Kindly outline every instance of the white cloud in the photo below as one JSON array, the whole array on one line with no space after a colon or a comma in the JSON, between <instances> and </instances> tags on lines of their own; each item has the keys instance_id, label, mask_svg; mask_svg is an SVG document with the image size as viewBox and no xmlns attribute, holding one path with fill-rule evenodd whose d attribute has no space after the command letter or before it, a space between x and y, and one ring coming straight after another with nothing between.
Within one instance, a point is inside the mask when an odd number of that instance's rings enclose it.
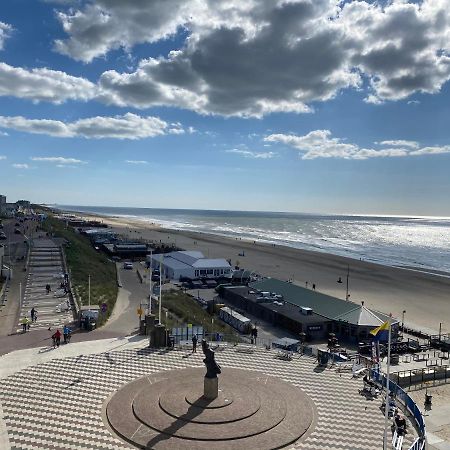
<instances>
[{"instance_id":1,"label":"white cloud","mask_svg":"<svg viewBox=\"0 0 450 450\"><path fill-rule=\"evenodd\" d=\"M233 149L226 150L227 153L231 153L238 154L246 158L259 159L271 159L279 155L275 152L258 152L242 149L233 148Z\"/></svg>"},{"instance_id":2,"label":"white cloud","mask_svg":"<svg viewBox=\"0 0 450 450\"><path fill-rule=\"evenodd\" d=\"M0 21L0 50L3 50L6 39L10 37L12 30L13 32L13 27L10 25Z\"/></svg>"},{"instance_id":3,"label":"white cloud","mask_svg":"<svg viewBox=\"0 0 450 450\"><path fill-rule=\"evenodd\" d=\"M419 105L421 102L417 100L411 100L406 103L409 105Z\"/></svg>"},{"instance_id":4,"label":"white cloud","mask_svg":"<svg viewBox=\"0 0 450 450\"><path fill-rule=\"evenodd\" d=\"M13 167L17 169L30 169L30 166L28 164L24 163L23 164L21 163L16 163L12 164Z\"/></svg>"},{"instance_id":5,"label":"white cloud","mask_svg":"<svg viewBox=\"0 0 450 450\"><path fill-rule=\"evenodd\" d=\"M345 142L341 139L331 137L332 133L328 130L315 130L303 136L280 134L272 134L264 138L265 141L285 144L298 150L302 159L330 158L353 159L360 160L379 157L399 157L450 153L450 145L439 147L422 147L414 141L404 141L400 140L390 141L383 141L378 143L387 147L381 149L363 148L355 144ZM401 146L400 142L407 143Z\"/></svg>"},{"instance_id":6,"label":"white cloud","mask_svg":"<svg viewBox=\"0 0 450 450\"><path fill-rule=\"evenodd\" d=\"M36 102L43 101L52 102L58 104L62 103L67 100L78 100L85 101L93 98L95 91L95 85L89 81L83 78L70 76L64 72L51 70L44 68L36 68L29 70L18 67L14 67L0 61L0 96L14 96L20 98L28 99Z\"/></svg>"},{"instance_id":7,"label":"white cloud","mask_svg":"<svg viewBox=\"0 0 450 450\"><path fill-rule=\"evenodd\" d=\"M79 137L90 139L98 139L107 138L136 140L168 134L178 134L183 132L180 123L170 124L156 117L143 117L130 113L128 113L122 116L108 117L94 117L67 123L55 120L39 119L29 119L19 116L10 117L0 116L0 128L14 129L18 131L36 134L43 134L58 137L68 138Z\"/></svg>"},{"instance_id":8,"label":"white cloud","mask_svg":"<svg viewBox=\"0 0 450 450\"><path fill-rule=\"evenodd\" d=\"M129 164L140 165L144 165L148 164L148 161L142 160L126 160L125 162Z\"/></svg>"},{"instance_id":9,"label":"white cloud","mask_svg":"<svg viewBox=\"0 0 450 450\"><path fill-rule=\"evenodd\" d=\"M0 160L5 160L8 158L6 156L2 155L0 155Z\"/></svg>"},{"instance_id":10,"label":"white cloud","mask_svg":"<svg viewBox=\"0 0 450 450\"><path fill-rule=\"evenodd\" d=\"M415 149L419 148L419 143L415 141L405 140L384 140L386 141L377 142L377 144L385 146L404 147L409 147Z\"/></svg>"},{"instance_id":11,"label":"white cloud","mask_svg":"<svg viewBox=\"0 0 450 450\"><path fill-rule=\"evenodd\" d=\"M329 100L345 89L366 89L366 102L376 103L407 98L414 93L436 93L450 77L450 10L447 0L423 0L417 3L398 0L388 2L324 0L258 0L217 2L212 0L164 0L125 2L117 0L98 0L81 4L57 15L68 37L55 43L57 50L76 59L88 62L120 47L128 51L137 43L153 43L177 34L182 28L188 34L185 44L167 56L142 60L135 71L123 73L112 70L103 73L98 84L98 99L110 104L147 108L162 105L190 109L203 114L213 114L260 117L271 112L310 112L310 102Z\"/></svg>"},{"instance_id":12,"label":"white cloud","mask_svg":"<svg viewBox=\"0 0 450 450\"><path fill-rule=\"evenodd\" d=\"M81 160L74 158L69 158L57 156L58 157L33 157L29 158L33 161L42 162L56 163L58 167L68 165L82 164L86 164L86 161Z\"/></svg>"}]
</instances>

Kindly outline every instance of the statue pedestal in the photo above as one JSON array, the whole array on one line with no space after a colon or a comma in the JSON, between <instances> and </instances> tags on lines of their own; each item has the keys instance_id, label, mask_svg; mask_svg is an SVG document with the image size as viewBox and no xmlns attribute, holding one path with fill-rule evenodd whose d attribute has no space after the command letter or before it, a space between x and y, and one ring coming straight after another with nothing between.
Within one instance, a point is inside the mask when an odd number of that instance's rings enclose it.
<instances>
[{"instance_id":1,"label":"statue pedestal","mask_svg":"<svg viewBox=\"0 0 450 450\"><path fill-rule=\"evenodd\" d=\"M207 399L209 400L213 400L217 398L218 396L218 379L217 377L213 378L210 378L204 377L204 392L203 396Z\"/></svg>"}]
</instances>

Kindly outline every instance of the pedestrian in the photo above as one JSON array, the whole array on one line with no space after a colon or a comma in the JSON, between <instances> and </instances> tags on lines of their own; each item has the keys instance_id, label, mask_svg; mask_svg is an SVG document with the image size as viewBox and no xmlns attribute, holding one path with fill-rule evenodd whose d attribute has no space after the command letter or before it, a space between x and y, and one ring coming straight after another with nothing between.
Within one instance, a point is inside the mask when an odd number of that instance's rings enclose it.
<instances>
[{"instance_id":1,"label":"pedestrian","mask_svg":"<svg viewBox=\"0 0 450 450\"><path fill-rule=\"evenodd\" d=\"M312 289L315 290L316 288L316 286L313 282L312 287Z\"/></svg>"},{"instance_id":2,"label":"pedestrian","mask_svg":"<svg viewBox=\"0 0 450 450\"><path fill-rule=\"evenodd\" d=\"M71 330L69 326L68 325L64 325L63 331L64 343L66 344L70 342L71 334Z\"/></svg>"},{"instance_id":3,"label":"pedestrian","mask_svg":"<svg viewBox=\"0 0 450 450\"><path fill-rule=\"evenodd\" d=\"M49 294L51 290L51 288L50 284L46 284L46 290L47 294Z\"/></svg>"},{"instance_id":4,"label":"pedestrian","mask_svg":"<svg viewBox=\"0 0 450 450\"><path fill-rule=\"evenodd\" d=\"M198 338L196 334L195 333L192 337L192 342L193 346L192 353L196 353L197 352L196 350L197 346Z\"/></svg>"},{"instance_id":5,"label":"pedestrian","mask_svg":"<svg viewBox=\"0 0 450 450\"><path fill-rule=\"evenodd\" d=\"M61 333L58 328L55 333L52 335L53 343L53 347L59 347L60 345Z\"/></svg>"},{"instance_id":6,"label":"pedestrian","mask_svg":"<svg viewBox=\"0 0 450 450\"><path fill-rule=\"evenodd\" d=\"M33 307L30 312L31 317L31 321L33 322L36 322L37 318L37 312L34 307Z\"/></svg>"},{"instance_id":7,"label":"pedestrian","mask_svg":"<svg viewBox=\"0 0 450 450\"><path fill-rule=\"evenodd\" d=\"M29 327L29 320L25 315L21 321L22 327L23 332L25 333Z\"/></svg>"},{"instance_id":8,"label":"pedestrian","mask_svg":"<svg viewBox=\"0 0 450 450\"><path fill-rule=\"evenodd\" d=\"M306 281L305 286L307 289L308 287L308 281Z\"/></svg>"}]
</instances>

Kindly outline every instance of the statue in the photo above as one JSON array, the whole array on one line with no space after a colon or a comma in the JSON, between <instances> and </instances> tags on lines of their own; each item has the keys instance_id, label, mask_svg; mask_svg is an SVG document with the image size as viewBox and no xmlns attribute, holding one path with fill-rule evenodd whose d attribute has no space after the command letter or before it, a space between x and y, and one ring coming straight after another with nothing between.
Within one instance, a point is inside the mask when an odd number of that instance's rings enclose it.
<instances>
[{"instance_id":1,"label":"statue","mask_svg":"<svg viewBox=\"0 0 450 450\"><path fill-rule=\"evenodd\" d=\"M207 370L205 378L217 378L217 375L221 373L221 367L216 363L214 351L210 349L206 339L202 339L202 349L205 356L203 360L205 364Z\"/></svg>"}]
</instances>

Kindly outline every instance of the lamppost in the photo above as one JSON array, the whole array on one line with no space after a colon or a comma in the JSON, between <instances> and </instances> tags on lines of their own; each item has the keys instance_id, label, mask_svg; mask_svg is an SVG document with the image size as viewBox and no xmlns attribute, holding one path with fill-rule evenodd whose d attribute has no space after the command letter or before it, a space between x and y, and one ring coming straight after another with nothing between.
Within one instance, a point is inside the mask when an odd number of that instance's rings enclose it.
<instances>
[{"instance_id":1,"label":"lamppost","mask_svg":"<svg viewBox=\"0 0 450 450\"><path fill-rule=\"evenodd\" d=\"M348 301L350 296L349 291L349 265L347 266L346 283L346 301ZM336 282L340 284L343 283L341 277L339 277L338 281Z\"/></svg>"},{"instance_id":2,"label":"lamppost","mask_svg":"<svg viewBox=\"0 0 450 450\"><path fill-rule=\"evenodd\" d=\"M402 331L404 334L404 319L406 311L407 310L403 310L402 313Z\"/></svg>"}]
</instances>

